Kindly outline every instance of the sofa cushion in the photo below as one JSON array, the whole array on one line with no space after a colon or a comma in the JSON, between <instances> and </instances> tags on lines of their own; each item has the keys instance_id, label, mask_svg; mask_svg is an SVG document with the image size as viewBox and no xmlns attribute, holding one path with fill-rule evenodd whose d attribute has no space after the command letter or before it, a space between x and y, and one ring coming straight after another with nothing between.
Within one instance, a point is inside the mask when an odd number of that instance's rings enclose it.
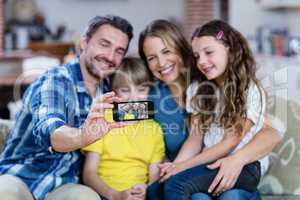
<instances>
[{"instance_id":1,"label":"sofa cushion","mask_svg":"<svg viewBox=\"0 0 300 200\"><path fill-rule=\"evenodd\" d=\"M259 189L262 194L273 194L296 195L300 195L300 128L300 105L294 102L288 101L282 98L278 97L273 97L269 103L272 105L268 108L270 114L280 118L281 121L286 125L287 129L283 139L279 145L275 148L270 157L271 165L266 175L263 177L259 186Z\"/></svg>"}]
</instances>

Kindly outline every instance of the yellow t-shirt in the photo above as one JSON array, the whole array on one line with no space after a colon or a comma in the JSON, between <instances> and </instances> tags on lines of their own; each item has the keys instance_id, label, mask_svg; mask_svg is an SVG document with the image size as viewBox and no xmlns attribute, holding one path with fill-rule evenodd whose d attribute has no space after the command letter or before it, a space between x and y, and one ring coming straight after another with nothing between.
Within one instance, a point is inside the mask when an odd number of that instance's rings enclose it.
<instances>
[{"instance_id":1,"label":"yellow t-shirt","mask_svg":"<svg viewBox=\"0 0 300 200\"><path fill-rule=\"evenodd\" d=\"M135 124L128 125L124 127L113 129L100 140L84 148L83 151L88 151L95 152L100 154L100 160L98 168L98 176L110 187L118 191L122 191L130 188L139 183L147 183L148 179L148 168L150 164L161 162L164 156L165 151L162 128L153 120L142 120ZM106 120L112 122L112 110L108 110L105 114Z\"/></svg>"}]
</instances>

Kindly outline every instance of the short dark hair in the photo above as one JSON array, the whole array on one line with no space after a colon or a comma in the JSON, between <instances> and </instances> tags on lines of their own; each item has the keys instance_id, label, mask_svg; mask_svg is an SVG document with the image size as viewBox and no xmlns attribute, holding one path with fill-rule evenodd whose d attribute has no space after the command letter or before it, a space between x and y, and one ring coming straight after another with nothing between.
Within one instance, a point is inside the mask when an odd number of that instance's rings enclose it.
<instances>
[{"instance_id":1,"label":"short dark hair","mask_svg":"<svg viewBox=\"0 0 300 200\"><path fill-rule=\"evenodd\" d=\"M133 28L131 24L125 19L118 16L112 15L107 15L103 16L96 16L89 21L88 26L85 31L84 35L86 36L88 42L90 40L93 35L98 29L100 26L108 24L120 30L128 36L129 43L133 36Z\"/></svg>"}]
</instances>

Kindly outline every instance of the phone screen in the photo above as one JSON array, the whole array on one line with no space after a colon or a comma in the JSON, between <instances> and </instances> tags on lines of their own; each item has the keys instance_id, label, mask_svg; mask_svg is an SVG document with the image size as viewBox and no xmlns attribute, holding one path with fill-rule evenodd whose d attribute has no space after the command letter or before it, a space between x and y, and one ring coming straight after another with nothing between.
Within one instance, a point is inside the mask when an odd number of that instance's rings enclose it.
<instances>
[{"instance_id":1,"label":"phone screen","mask_svg":"<svg viewBox=\"0 0 300 200\"><path fill-rule=\"evenodd\" d=\"M140 120L151 119L154 117L153 106L153 102L151 101L133 101L129 102L122 102L114 103L113 114L114 121L129 121Z\"/></svg>"}]
</instances>

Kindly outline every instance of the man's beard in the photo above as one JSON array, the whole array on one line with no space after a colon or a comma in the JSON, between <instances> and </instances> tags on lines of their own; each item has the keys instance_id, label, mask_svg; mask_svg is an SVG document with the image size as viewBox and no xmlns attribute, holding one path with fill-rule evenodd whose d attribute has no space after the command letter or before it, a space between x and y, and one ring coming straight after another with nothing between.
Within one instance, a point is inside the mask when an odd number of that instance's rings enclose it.
<instances>
[{"instance_id":1,"label":"man's beard","mask_svg":"<svg viewBox=\"0 0 300 200\"><path fill-rule=\"evenodd\" d=\"M86 64L87 68L86 66L87 71L89 74L90 75L96 79L99 80L101 79L101 76L95 72L95 68L92 63L88 63Z\"/></svg>"}]
</instances>

